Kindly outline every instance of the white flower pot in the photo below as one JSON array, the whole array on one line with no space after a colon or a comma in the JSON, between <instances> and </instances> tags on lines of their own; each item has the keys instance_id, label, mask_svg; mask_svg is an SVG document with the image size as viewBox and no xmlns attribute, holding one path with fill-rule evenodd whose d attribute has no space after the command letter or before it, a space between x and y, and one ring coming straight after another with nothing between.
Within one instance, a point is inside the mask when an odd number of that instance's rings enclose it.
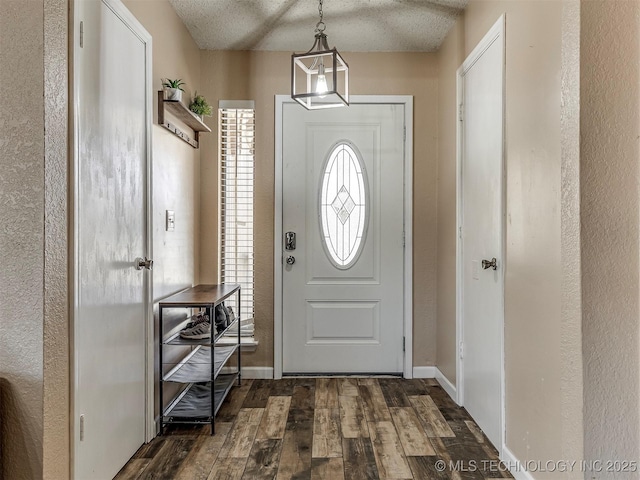
<instances>
[{"instance_id":1,"label":"white flower pot","mask_svg":"<svg viewBox=\"0 0 640 480\"><path fill-rule=\"evenodd\" d=\"M166 95L166 100L169 101L181 101L182 99L182 90L181 90L177 88L167 88L165 89Z\"/></svg>"}]
</instances>

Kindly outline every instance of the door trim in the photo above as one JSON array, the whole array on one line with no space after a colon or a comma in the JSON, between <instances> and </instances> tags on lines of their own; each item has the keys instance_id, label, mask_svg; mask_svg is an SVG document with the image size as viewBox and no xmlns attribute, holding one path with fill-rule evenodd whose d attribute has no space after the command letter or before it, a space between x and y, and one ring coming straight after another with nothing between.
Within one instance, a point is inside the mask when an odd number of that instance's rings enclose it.
<instances>
[{"instance_id":1,"label":"door trim","mask_svg":"<svg viewBox=\"0 0 640 480\"><path fill-rule=\"evenodd\" d=\"M79 103L79 59L77 54L80 41L80 22L82 18L82 10L76 1L73 11L72 43L71 48L72 53L73 77L71 90L72 106L70 113L72 125L71 133L72 137L70 176L71 228L73 233L70 242L71 259L73 263L70 267L70 332L72 336L70 340L70 388L71 392L70 407L70 431L71 471L73 476L78 461L76 435L79 430L78 420L80 413L77 408L78 384L77 330L79 279L79 253L78 246L79 230L78 219L79 207L77 200L80 186L78 173L80 159L79 132L79 117L77 107ZM144 27L124 5L120 0L100 0L145 44L146 104L145 115L147 127L146 138L145 199L144 214L146 237L146 252L140 252L153 259L152 217L152 143L153 109L152 80L152 37ZM145 269L144 293L145 309L145 441L149 443L156 435L156 425L154 411L154 357L153 278L152 271Z\"/></svg>"},{"instance_id":2,"label":"door trim","mask_svg":"<svg viewBox=\"0 0 640 480\"><path fill-rule=\"evenodd\" d=\"M503 13L479 43L469 55L457 71L457 107L464 117L464 101L463 76L478 60L489 47L497 41L501 41L502 55L503 59L501 72L502 88L502 129L501 160L502 178L500 196L501 224L502 232L500 240L500 248L501 268L499 269L500 299L502 318L502 325L500 338L501 374L500 386L501 414L501 436L500 445L496 445L503 459L506 435L505 364L504 341L504 314L505 296L504 292L506 264L506 189L505 132L506 76L505 37L506 17ZM463 204L462 194L463 190L462 166L463 156L463 123L458 116L456 133L457 153L457 164L456 259L456 396L455 400L459 405L464 406L464 386L463 382L464 360L461 355L461 347L464 337L462 277L463 272L462 257L462 243L461 238L463 230L462 218Z\"/></svg>"},{"instance_id":3,"label":"door trim","mask_svg":"<svg viewBox=\"0 0 640 480\"><path fill-rule=\"evenodd\" d=\"M359 104L399 104L404 105L405 140L404 145L404 227L405 235L403 297L405 349L403 363L404 378L413 378L413 258L413 95L355 95L351 97L350 105ZM297 104L289 95L275 95L275 178L274 247L274 379L282 379L283 367L283 282L282 246L283 230L282 226L283 212L283 160L282 156L283 146L283 108L286 103Z\"/></svg>"}]
</instances>

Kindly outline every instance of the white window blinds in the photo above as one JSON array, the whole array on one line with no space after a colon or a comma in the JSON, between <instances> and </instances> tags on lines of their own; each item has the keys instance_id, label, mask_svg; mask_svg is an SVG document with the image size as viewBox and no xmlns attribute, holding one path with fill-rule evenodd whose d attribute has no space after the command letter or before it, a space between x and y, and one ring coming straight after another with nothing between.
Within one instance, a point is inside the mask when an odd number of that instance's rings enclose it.
<instances>
[{"instance_id":1,"label":"white window blinds","mask_svg":"<svg viewBox=\"0 0 640 480\"><path fill-rule=\"evenodd\" d=\"M230 102L221 102L219 112L220 137L219 142L220 155L221 203L221 228L220 249L221 281L225 283L239 283L241 287L241 314L243 321L242 334L253 335L254 299L254 255L253 213L255 141L255 110L251 108L229 108L238 106ZM230 305L237 308L234 297Z\"/></svg>"}]
</instances>

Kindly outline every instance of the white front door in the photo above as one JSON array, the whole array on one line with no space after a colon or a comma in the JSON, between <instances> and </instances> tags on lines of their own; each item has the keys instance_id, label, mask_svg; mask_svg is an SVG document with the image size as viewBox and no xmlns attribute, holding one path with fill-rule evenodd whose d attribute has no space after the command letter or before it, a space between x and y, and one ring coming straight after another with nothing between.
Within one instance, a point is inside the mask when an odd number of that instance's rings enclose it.
<instances>
[{"instance_id":1,"label":"white front door","mask_svg":"<svg viewBox=\"0 0 640 480\"><path fill-rule=\"evenodd\" d=\"M460 204L459 219L462 233L460 243L460 274L462 330L462 379L463 405L497 448L502 448L503 436L503 281L504 263L502 254L503 222L503 164L504 54L503 19L501 19L464 63L459 72L459 81L463 114L461 124Z\"/></svg>"},{"instance_id":2,"label":"white front door","mask_svg":"<svg viewBox=\"0 0 640 480\"><path fill-rule=\"evenodd\" d=\"M76 32L82 22L82 47L76 35L76 116L77 152L75 177L76 247L75 327L74 350L75 363L74 476L78 480L112 478L145 441L145 427L147 283L150 279L148 271L134 269L134 259L148 255L146 207L148 104L146 43L119 14L127 13L118 1L77 1Z\"/></svg>"},{"instance_id":3,"label":"white front door","mask_svg":"<svg viewBox=\"0 0 640 480\"><path fill-rule=\"evenodd\" d=\"M403 373L404 187L404 105L384 104L356 104L346 108L308 111L293 103L283 105L282 156L282 231L295 233L295 250L286 249L285 234L282 239L283 373Z\"/></svg>"}]
</instances>

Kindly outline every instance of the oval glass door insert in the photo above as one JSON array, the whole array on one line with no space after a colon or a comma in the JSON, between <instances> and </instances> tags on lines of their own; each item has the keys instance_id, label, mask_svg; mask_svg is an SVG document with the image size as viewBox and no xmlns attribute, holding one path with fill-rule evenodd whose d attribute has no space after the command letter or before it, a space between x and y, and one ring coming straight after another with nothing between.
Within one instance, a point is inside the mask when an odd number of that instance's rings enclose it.
<instances>
[{"instance_id":1,"label":"oval glass door insert","mask_svg":"<svg viewBox=\"0 0 640 480\"><path fill-rule=\"evenodd\" d=\"M328 257L334 266L340 269L347 269L355 264L364 246L368 221L368 183L363 161L352 145L343 141L333 146L329 154L322 173L319 203L321 240Z\"/></svg>"}]
</instances>

